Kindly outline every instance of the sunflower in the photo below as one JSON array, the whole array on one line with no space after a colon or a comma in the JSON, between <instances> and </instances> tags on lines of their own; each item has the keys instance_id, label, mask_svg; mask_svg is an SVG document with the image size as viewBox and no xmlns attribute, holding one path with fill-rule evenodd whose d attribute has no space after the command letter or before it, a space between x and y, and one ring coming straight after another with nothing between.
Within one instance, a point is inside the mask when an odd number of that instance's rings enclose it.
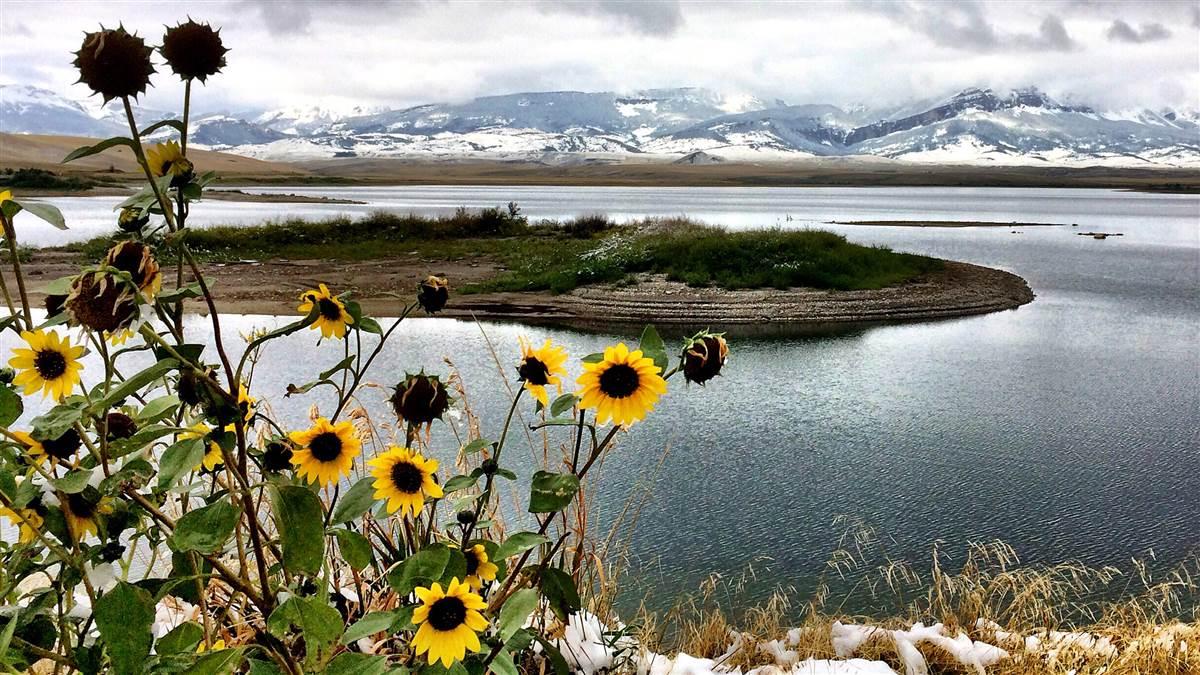
<instances>
[{"instance_id":1,"label":"sunflower","mask_svg":"<svg viewBox=\"0 0 1200 675\"><path fill-rule=\"evenodd\" d=\"M223 465L224 457L220 444L210 436L213 430L201 421L189 427L189 431L179 432L180 440L187 439L208 438L208 446L200 463L193 467L193 471L205 470L212 471L218 466ZM233 425L225 426L226 433L234 431Z\"/></svg>"},{"instance_id":2,"label":"sunflower","mask_svg":"<svg viewBox=\"0 0 1200 675\"><path fill-rule=\"evenodd\" d=\"M68 428L59 436L53 439L48 439L36 442L30 435L17 432L29 439L28 450L31 457L40 463L48 459L52 465L59 464L75 466L74 456L82 446L82 439L74 428Z\"/></svg>"},{"instance_id":3,"label":"sunflower","mask_svg":"<svg viewBox=\"0 0 1200 675\"><path fill-rule=\"evenodd\" d=\"M8 201L12 201L12 194L10 190L4 190L0 192L0 205Z\"/></svg>"},{"instance_id":4,"label":"sunflower","mask_svg":"<svg viewBox=\"0 0 1200 675\"><path fill-rule=\"evenodd\" d=\"M489 561L485 548L480 544L476 544L467 548L463 552L466 559L466 582L472 590L479 590L486 582L495 581L499 569L497 565Z\"/></svg>"},{"instance_id":5,"label":"sunflower","mask_svg":"<svg viewBox=\"0 0 1200 675\"><path fill-rule=\"evenodd\" d=\"M257 398L250 396L248 389L244 383L239 383L239 387L237 403L239 409L243 414L243 418L245 422L249 423L253 418L256 413Z\"/></svg>"},{"instance_id":6,"label":"sunflower","mask_svg":"<svg viewBox=\"0 0 1200 675\"><path fill-rule=\"evenodd\" d=\"M299 447L293 453L292 462L297 468L297 474L309 482L316 482L323 486L335 482L343 475L348 476L355 457L361 453L361 443L352 422L344 421L333 425L327 418L319 418L309 430L289 433L289 439Z\"/></svg>"},{"instance_id":7,"label":"sunflower","mask_svg":"<svg viewBox=\"0 0 1200 675\"><path fill-rule=\"evenodd\" d=\"M193 172L193 163L185 157L178 141L171 140L164 143L157 144L146 151L146 161L152 174L156 177L172 176L171 187L180 187L187 184L191 179Z\"/></svg>"},{"instance_id":8,"label":"sunflower","mask_svg":"<svg viewBox=\"0 0 1200 675\"><path fill-rule=\"evenodd\" d=\"M414 591L422 604L415 608L412 618L413 623L419 626L414 639L417 655L426 654L430 665L440 660L445 668L463 659L467 651L478 652L481 648L477 633L486 629L489 624L480 612L486 605L480 596L470 591L469 585L453 577L445 591L437 581L428 588L418 588Z\"/></svg>"},{"instance_id":9,"label":"sunflower","mask_svg":"<svg viewBox=\"0 0 1200 675\"><path fill-rule=\"evenodd\" d=\"M60 338L56 331L46 332L40 329L33 331L23 331L20 336L28 344L28 349L13 349L14 356L8 364L19 371L12 384L24 388L24 394L29 395L42 388L44 397L51 396L57 400L61 400L71 393L80 380L79 372L84 366L78 362L84 351L83 346L71 346L69 337Z\"/></svg>"},{"instance_id":10,"label":"sunflower","mask_svg":"<svg viewBox=\"0 0 1200 675\"><path fill-rule=\"evenodd\" d=\"M449 408L452 401L445 385L438 376L426 375L423 371L417 375L407 374L405 380L396 385L393 396L389 400L397 416L402 420L417 427L424 425L431 425L433 420L442 418Z\"/></svg>"},{"instance_id":11,"label":"sunflower","mask_svg":"<svg viewBox=\"0 0 1200 675\"><path fill-rule=\"evenodd\" d=\"M448 301L448 280L444 277L432 275L418 284L418 290L417 301L428 314L433 314L443 309Z\"/></svg>"},{"instance_id":12,"label":"sunflower","mask_svg":"<svg viewBox=\"0 0 1200 675\"><path fill-rule=\"evenodd\" d=\"M719 375L727 359L729 350L723 334L712 334L705 332L701 332L689 340L681 355L682 364L681 368L687 381L702 385L713 378Z\"/></svg>"},{"instance_id":13,"label":"sunflower","mask_svg":"<svg viewBox=\"0 0 1200 675\"><path fill-rule=\"evenodd\" d=\"M546 408L549 404L546 386L555 385L561 394L561 382L559 375L566 375L565 363L568 357L565 348L552 345L551 339L546 339L541 348L534 349L525 337L519 338L522 354L522 360L517 370L524 387Z\"/></svg>"},{"instance_id":14,"label":"sunflower","mask_svg":"<svg viewBox=\"0 0 1200 675\"><path fill-rule=\"evenodd\" d=\"M45 456L46 452L41 442L33 438L29 433L20 431L11 431L10 433L31 457L39 460Z\"/></svg>"},{"instance_id":15,"label":"sunflower","mask_svg":"<svg viewBox=\"0 0 1200 675\"><path fill-rule=\"evenodd\" d=\"M386 452L367 462L372 468L371 473L376 479L373 485L375 489L374 499L387 499L387 509L390 514L399 510L413 516L422 509L426 497L441 498L444 490L436 482L434 476L438 466L437 460L428 459L412 449L393 446Z\"/></svg>"},{"instance_id":16,"label":"sunflower","mask_svg":"<svg viewBox=\"0 0 1200 675\"><path fill-rule=\"evenodd\" d=\"M19 543L26 544L34 541L37 537L37 531L42 527L44 520L34 509L24 508L15 510L5 507L0 507L0 517L6 518L19 528Z\"/></svg>"},{"instance_id":17,"label":"sunflower","mask_svg":"<svg viewBox=\"0 0 1200 675\"><path fill-rule=\"evenodd\" d=\"M135 98L146 89L151 74L155 72L150 59L152 48L146 45L144 40L135 34L129 34L121 25L116 29L104 29L102 25L100 31L86 34L74 62L80 73L79 81L84 83L95 93L101 95L105 103L114 98L127 97Z\"/></svg>"},{"instance_id":18,"label":"sunflower","mask_svg":"<svg viewBox=\"0 0 1200 675\"><path fill-rule=\"evenodd\" d=\"M160 267L155 258L151 247L141 242L128 240L122 241L110 248L106 255L105 264L129 274L133 282L148 299L152 299L161 291L163 277Z\"/></svg>"},{"instance_id":19,"label":"sunflower","mask_svg":"<svg viewBox=\"0 0 1200 675\"><path fill-rule=\"evenodd\" d=\"M656 401L667 389L666 381L659 375L661 369L640 350L629 351L623 342L615 346L606 348L601 361L594 363L584 363L584 373L576 380L580 387L581 408L596 408L597 423L604 423L611 419L617 425L629 425L644 418L647 412L652 411Z\"/></svg>"},{"instance_id":20,"label":"sunflower","mask_svg":"<svg viewBox=\"0 0 1200 675\"><path fill-rule=\"evenodd\" d=\"M186 22L168 29L165 34L159 51L175 73L186 80L195 78L205 83L206 78L218 72L226 65L225 54L230 50L224 46L218 30L214 30L207 24L198 23L190 19Z\"/></svg>"},{"instance_id":21,"label":"sunflower","mask_svg":"<svg viewBox=\"0 0 1200 675\"><path fill-rule=\"evenodd\" d=\"M109 498L100 496L93 488L87 488L83 492L65 495L61 502L62 510L71 534L77 541L82 539L88 534L98 534L99 518L112 512L113 508Z\"/></svg>"},{"instance_id":22,"label":"sunflower","mask_svg":"<svg viewBox=\"0 0 1200 675\"><path fill-rule=\"evenodd\" d=\"M347 326L354 323L354 318L346 311L344 303L332 294L325 284L319 284L319 289L306 291L300 297L302 303L297 310L308 315L316 307L318 311L317 318L309 328L315 329L319 328L324 338L336 337L340 339L345 337Z\"/></svg>"}]
</instances>

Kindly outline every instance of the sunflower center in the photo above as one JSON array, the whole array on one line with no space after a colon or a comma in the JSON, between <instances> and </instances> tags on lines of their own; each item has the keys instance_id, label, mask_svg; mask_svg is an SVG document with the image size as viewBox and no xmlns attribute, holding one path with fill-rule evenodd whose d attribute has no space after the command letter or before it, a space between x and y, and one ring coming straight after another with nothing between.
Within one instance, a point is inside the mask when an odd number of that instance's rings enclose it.
<instances>
[{"instance_id":1,"label":"sunflower center","mask_svg":"<svg viewBox=\"0 0 1200 675\"><path fill-rule=\"evenodd\" d=\"M42 442L42 447L46 454L58 460L69 460L81 446L81 439L77 432L72 429L68 429L61 435L54 439L48 439Z\"/></svg>"},{"instance_id":2,"label":"sunflower center","mask_svg":"<svg viewBox=\"0 0 1200 675\"><path fill-rule=\"evenodd\" d=\"M329 462L339 457L342 450L342 441L335 432L323 432L312 439L309 444L309 449L313 457L320 462Z\"/></svg>"},{"instance_id":3,"label":"sunflower center","mask_svg":"<svg viewBox=\"0 0 1200 675\"><path fill-rule=\"evenodd\" d=\"M463 552L466 560L466 576L472 576L477 573L480 561L479 561L477 553L473 549L469 549Z\"/></svg>"},{"instance_id":4,"label":"sunflower center","mask_svg":"<svg viewBox=\"0 0 1200 675\"><path fill-rule=\"evenodd\" d=\"M424 476L423 472L410 462L401 461L394 464L391 470L391 479L396 489L401 492L407 494L414 494L419 492L424 480Z\"/></svg>"},{"instance_id":5,"label":"sunflower center","mask_svg":"<svg viewBox=\"0 0 1200 675\"><path fill-rule=\"evenodd\" d=\"M599 378L599 387L603 393L612 398L627 398L637 391L639 384L639 376L636 370L627 364L616 364L609 367Z\"/></svg>"},{"instance_id":6,"label":"sunflower center","mask_svg":"<svg viewBox=\"0 0 1200 675\"><path fill-rule=\"evenodd\" d=\"M320 298L317 302L320 315L324 318L330 320L341 320L341 309L335 301L327 298Z\"/></svg>"},{"instance_id":7,"label":"sunflower center","mask_svg":"<svg viewBox=\"0 0 1200 675\"><path fill-rule=\"evenodd\" d=\"M79 493L67 495L68 506L72 514L81 519L90 519L96 514L96 505Z\"/></svg>"},{"instance_id":8,"label":"sunflower center","mask_svg":"<svg viewBox=\"0 0 1200 675\"><path fill-rule=\"evenodd\" d=\"M527 357L522 363L518 370L519 375L521 379L533 385L542 386L548 385L549 371L547 366L538 359L534 357Z\"/></svg>"},{"instance_id":9,"label":"sunflower center","mask_svg":"<svg viewBox=\"0 0 1200 675\"><path fill-rule=\"evenodd\" d=\"M464 623L466 616L466 608L462 600L456 597L445 597L435 602L430 609L428 619L433 628L439 631L451 631Z\"/></svg>"},{"instance_id":10,"label":"sunflower center","mask_svg":"<svg viewBox=\"0 0 1200 675\"><path fill-rule=\"evenodd\" d=\"M57 351L51 350L43 350L36 353L34 361L34 367L40 377L44 380L53 380L61 376L65 373L67 367L67 363L63 354Z\"/></svg>"}]
</instances>

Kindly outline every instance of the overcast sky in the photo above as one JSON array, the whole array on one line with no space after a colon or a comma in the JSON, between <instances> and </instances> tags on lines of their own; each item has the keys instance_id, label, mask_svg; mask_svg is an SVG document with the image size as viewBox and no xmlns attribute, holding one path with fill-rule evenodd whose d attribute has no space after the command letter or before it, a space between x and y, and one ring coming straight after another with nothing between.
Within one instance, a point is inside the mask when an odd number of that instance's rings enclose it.
<instances>
[{"instance_id":1,"label":"overcast sky","mask_svg":"<svg viewBox=\"0 0 1200 675\"><path fill-rule=\"evenodd\" d=\"M190 16L220 26L229 52L227 69L198 94L200 110L246 110L308 104L401 106L523 91L568 90L628 92L649 87L698 86L786 102L884 105L940 95L973 85L1004 89L1035 84L1055 96L1106 107L1200 107L1200 0L1121 2L1074 0L1031 2L890 2L883 0L788 3L642 1L517 2L234 0L178 2L27 2L0 0L0 83L33 84L82 98L88 94L69 63L85 31L120 22L157 45L166 25ZM143 105L175 111L182 87L168 73L159 73Z\"/></svg>"}]
</instances>

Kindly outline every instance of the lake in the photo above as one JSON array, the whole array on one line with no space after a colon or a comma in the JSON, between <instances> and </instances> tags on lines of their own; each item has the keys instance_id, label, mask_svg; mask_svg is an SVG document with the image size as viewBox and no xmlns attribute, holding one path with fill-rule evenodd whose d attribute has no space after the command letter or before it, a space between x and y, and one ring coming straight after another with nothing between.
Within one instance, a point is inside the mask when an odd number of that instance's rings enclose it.
<instances>
[{"instance_id":1,"label":"lake","mask_svg":"<svg viewBox=\"0 0 1200 675\"><path fill-rule=\"evenodd\" d=\"M382 207L428 214L516 201L532 218L559 218L601 211L618 218L683 214L734 227L820 225L857 241L1003 268L1027 278L1038 299L1018 310L956 320L878 327L811 337L736 340L725 376L703 389L673 382L670 396L609 456L595 485L594 523L611 523L632 493L649 495L628 543L637 581L665 601L694 588L712 572L735 574L763 555L773 560L760 569L759 594L778 583L810 589L841 532L837 515L859 517L877 527L893 556L925 561L935 541L960 560L965 542L1004 538L1029 562L1081 561L1120 565L1151 552L1160 561L1177 562L1200 545L1200 199L1194 196L1055 189L861 188L288 187L246 189L369 200L369 206L208 202L195 208L190 223L253 222L268 217L361 213ZM420 318L404 326L374 369L375 381L391 386L406 371L446 372L445 356L462 371L488 437L504 419L503 381L483 336L498 350L504 377L513 378L518 335L555 337L578 357L630 336ZM341 359L340 345L321 345L307 332L274 344L257 368L257 385L285 421L300 424L311 401L327 405L328 398L283 399L284 388ZM56 198L77 236L108 230L114 198ZM821 225L828 220L906 220L917 219L1060 223L1061 227L907 228ZM17 220L23 243L48 245L65 239L27 218ZM278 323L273 317L225 317L231 331ZM367 389L362 398L375 415L385 416L384 391ZM1102 242L1074 234L1082 229L1124 233ZM442 430L433 439L448 459L456 446ZM529 442L508 457L528 459ZM6 352L14 341L5 333L0 343Z\"/></svg>"}]
</instances>

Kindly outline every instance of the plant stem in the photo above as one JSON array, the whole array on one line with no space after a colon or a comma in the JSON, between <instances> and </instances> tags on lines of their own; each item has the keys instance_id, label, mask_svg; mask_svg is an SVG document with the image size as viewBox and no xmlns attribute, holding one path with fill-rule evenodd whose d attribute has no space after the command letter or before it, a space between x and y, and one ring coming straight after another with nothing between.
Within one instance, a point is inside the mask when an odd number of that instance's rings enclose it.
<instances>
[{"instance_id":1,"label":"plant stem","mask_svg":"<svg viewBox=\"0 0 1200 675\"><path fill-rule=\"evenodd\" d=\"M482 512L485 503L489 501L492 491L495 472L487 474L484 490L477 496L473 520L465 527L461 541L461 549L465 550L468 541ZM501 454L514 414L525 388L521 386L514 397L505 421L500 439L497 444L493 461L498 465Z\"/></svg>"},{"instance_id":2,"label":"plant stem","mask_svg":"<svg viewBox=\"0 0 1200 675\"><path fill-rule=\"evenodd\" d=\"M9 248L11 260L28 330L33 330L33 325L30 307L17 248L15 228L11 220L0 212L0 222L3 226L5 238Z\"/></svg>"},{"instance_id":3,"label":"plant stem","mask_svg":"<svg viewBox=\"0 0 1200 675\"><path fill-rule=\"evenodd\" d=\"M146 159L129 98L125 95L122 99L126 116L131 132L135 157L141 166L168 224L170 231L174 232L177 228L172 207L166 195L160 191L159 187Z\"/></svg>"}]
</instances>

